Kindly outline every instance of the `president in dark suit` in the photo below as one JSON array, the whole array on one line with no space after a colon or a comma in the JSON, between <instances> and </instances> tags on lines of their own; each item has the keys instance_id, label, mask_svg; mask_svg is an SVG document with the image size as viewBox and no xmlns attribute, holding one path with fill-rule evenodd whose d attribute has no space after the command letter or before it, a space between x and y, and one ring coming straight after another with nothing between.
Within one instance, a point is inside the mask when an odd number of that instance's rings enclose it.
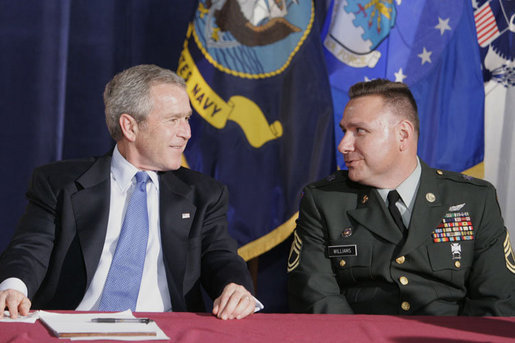
<instances>
[{"instance_id":1,"label":"president in dark suit","mask_svg":"<svg viewBox=\"0 0 515 343\"><path fill-rule=\"evenodd\" d=\"M223 319L242 318L254 312L256 303L251 293L252 283L245 263L237 254L235 241L228 235L226 216L228 196L226 187L209 177L181 167L181 156L191 135L188 121L192 113L184 81L171 71L152 65L139 65L117 74L107 85L104 94L107 127L117 144L112 152L102 157L52 163L35 169L27 194L28 205L10 244L0 258L0 309L7 308L13 317L26 314L31 306L38 309L121 310L128 308L138 311L205 311L201 285L214 300L213 313Z\"/></svg>"},{"instance_id":2,"label":"president in dark suit","mask_svg":"<svg viewBox=\"0 0 515 343\"><path fill-rule=\"evenodd\" d=\"M430 168L417 157L417 143L419 122L415 100L406 85L385 80L376 80L355 84L349 92L350 100L345 109L340 125L344 134L338 150L343 154L348 170L338 172L305 188L288 264L289 302L293 312L320 313L410 315L491 315L510 316L515 314L515 263L508 232L504 226L493 185L487 182L456 173Z\"/></svg>"}]
</instances>

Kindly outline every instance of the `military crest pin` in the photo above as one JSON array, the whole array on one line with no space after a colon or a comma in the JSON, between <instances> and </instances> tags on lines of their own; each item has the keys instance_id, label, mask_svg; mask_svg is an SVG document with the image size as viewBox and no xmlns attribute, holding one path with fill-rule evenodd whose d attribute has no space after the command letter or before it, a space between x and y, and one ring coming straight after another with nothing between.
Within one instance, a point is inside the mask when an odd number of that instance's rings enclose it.
<instances>
[{"instance_id":1,"label":"military crest pin","mask_svg":"<svg viewBox=\"0 0 515 343\"><path fill-rule=\"evenodd\" d=\"M352 229L351 227L347 227L349 228L345 228L342 232L341 235L343 238L347 238L351 236L352 234Z\"/></svg>"}]
</instances>

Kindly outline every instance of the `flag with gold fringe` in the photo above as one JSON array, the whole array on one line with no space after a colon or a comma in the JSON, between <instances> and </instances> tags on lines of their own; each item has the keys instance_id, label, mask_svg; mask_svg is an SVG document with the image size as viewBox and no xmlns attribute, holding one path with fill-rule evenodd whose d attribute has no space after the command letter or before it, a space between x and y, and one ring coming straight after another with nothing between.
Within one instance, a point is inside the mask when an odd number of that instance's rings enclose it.
<instances>
[{"instance_id":1,"label":"flag with gold fringe","mask_svg":"<svg viewBox=\"0 0 515 343\"><path fill-rule=\"evenodd\" d=\"M309 0L200 0L184 44L177 71L187 81L187 89L195 114L191 121L193 135L185 152L185 158L189 168L208 174L229 186L230 198L228 217L230 234L239 242L239 254L247 260L260 255L286 239L294 229L301 189L308 183L329 174L334 168L334 136L332 104L318 28L315 24L315 3Z\"/></svg>"}]
</instances>

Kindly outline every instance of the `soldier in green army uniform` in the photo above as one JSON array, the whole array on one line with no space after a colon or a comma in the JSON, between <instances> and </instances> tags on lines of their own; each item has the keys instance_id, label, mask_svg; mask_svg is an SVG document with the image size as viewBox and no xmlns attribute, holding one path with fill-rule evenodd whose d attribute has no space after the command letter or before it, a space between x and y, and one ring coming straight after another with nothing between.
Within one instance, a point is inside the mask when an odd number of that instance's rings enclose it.
<instances>
[{"instance_id":1,"label":"soldier in green army uniform","mask_svg":"<svg viewBox=\"0 0 515 343\"><path fill-rule=\"evenodd\" d=\"M354 84L349 93L351 99L347 105L340 125L345 135L338 148L343 155L349 171L340 171L305 188L288 263L288 283L290 308L294 312L315 313L429 315L489 315L510 316L515 314L515 263L508 232L503 223L494 188L490 183L457 173L432 169L417 157L419 122L415 100L405 84L384 80L376 80Z\"/></svg>"}]
</instances>

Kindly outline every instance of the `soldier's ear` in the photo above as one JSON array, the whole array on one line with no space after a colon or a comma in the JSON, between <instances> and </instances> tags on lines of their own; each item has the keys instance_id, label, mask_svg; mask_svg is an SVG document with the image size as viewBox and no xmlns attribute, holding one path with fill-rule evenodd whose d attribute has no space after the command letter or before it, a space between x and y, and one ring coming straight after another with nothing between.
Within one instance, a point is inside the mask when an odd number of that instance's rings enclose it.
<instances>
[{"instance_id":1,"label":"soldier's ear","mask_svg":"<svg viewBox=\"0 0 515 343\"><path fill-rule=\"evenodd\" d=\"M415 137L415 129L413 123L412 124L409 120L403 119L398 125L398 136L400 144L400 147L401 151L406 150L407 147L409 142Z\"/></svg>"}]
</instances>

